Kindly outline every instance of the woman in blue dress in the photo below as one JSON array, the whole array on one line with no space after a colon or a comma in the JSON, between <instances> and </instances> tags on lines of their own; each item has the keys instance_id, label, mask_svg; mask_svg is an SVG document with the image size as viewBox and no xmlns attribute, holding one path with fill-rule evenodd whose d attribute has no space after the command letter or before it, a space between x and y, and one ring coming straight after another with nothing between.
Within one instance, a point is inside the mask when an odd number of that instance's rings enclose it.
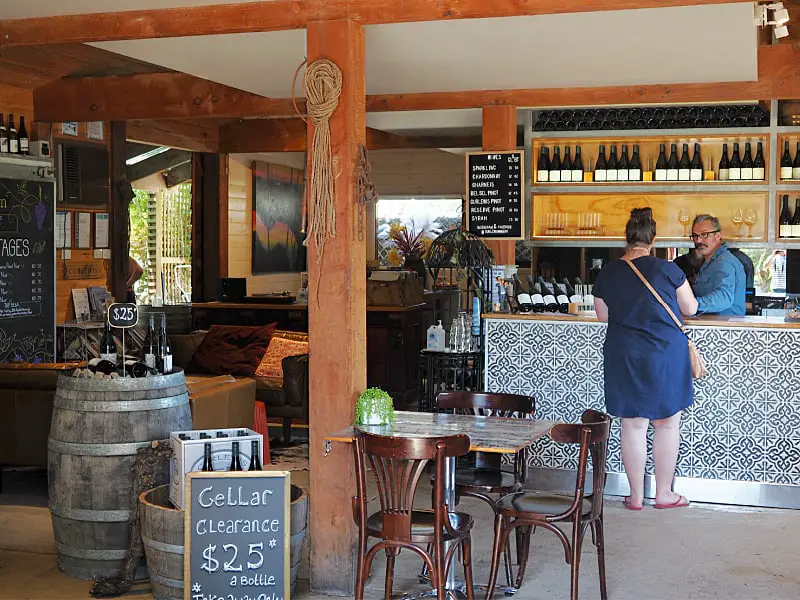
<instances>
[{"instance_id":1,"label":"woman in blue dress","mask_svg":"<svg viewBox=\"0 0 800 600\"><path fill-rule=\"evenodd\" d=\"M614 261L601 271L594 286L595 306L598 319L609 323L604 348L605 402L609 413L622 419L621 434L622 457L630 487L630 496L625 498L625 506L632 510L641 510L644 496L644 481L647 452L646 438L649 421L654 427L653 449L656 485L655 508L676 508L689 505L688 499L672 491L680 438L680 412L693 403L692 372L686 337L624 259L630 259L676 315L694 315L697 309L697 302L683 271L673 263L651 256L656 230L651 208L633 209L626 227L627 250L622 260Z\"/></svg>"}]
</instances>

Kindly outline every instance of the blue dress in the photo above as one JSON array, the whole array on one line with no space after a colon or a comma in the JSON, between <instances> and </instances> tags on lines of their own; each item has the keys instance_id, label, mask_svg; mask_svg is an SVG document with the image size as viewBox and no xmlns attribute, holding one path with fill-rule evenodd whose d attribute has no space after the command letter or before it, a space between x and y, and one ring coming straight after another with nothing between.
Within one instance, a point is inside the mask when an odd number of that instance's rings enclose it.
<instances>
[{"instance_id":1,"label":"blue dress","mask_svg":"<svg viewBox=\"0 0 800 600\"><path fill-rule=\"evenodd\" d=\"M604 299L609 311L607 334L604 345L605 407L610 414L620 417L667 418L690 406L693 401L692 372L686 336L675 324L664 309L624 261L618 260L609 264L599 274L593 290L595 296ZM635 265L680 319L680 312L675 291L685 282L686 277L680 268L670 262L650 256L633 259Z\"/></svg>"}]
</instances>

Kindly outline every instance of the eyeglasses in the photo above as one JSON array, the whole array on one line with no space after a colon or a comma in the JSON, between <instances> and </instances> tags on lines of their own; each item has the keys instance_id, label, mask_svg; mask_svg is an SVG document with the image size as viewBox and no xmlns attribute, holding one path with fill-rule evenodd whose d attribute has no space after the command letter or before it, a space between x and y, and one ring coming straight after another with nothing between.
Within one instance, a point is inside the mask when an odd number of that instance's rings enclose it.
<instances>
[{"instance_id":1,"label":"eyeglasses","mask_svg":"<svg viewBox=\"0 0 800 600\"><path fill-rule=\"evenodd\" d=\"M706 240L710 235L721 232L719 230L712 230L712 231L697 233L699 234L692 233L689 237L692 241L696 241L700 239Z\"/></svg>"}]
</instances>

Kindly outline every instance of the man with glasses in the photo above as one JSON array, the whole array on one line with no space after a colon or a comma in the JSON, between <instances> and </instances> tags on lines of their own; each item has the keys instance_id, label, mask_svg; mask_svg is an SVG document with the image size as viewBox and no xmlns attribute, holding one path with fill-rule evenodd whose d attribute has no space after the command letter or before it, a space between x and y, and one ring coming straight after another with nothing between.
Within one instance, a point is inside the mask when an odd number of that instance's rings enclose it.
<instances>
[{"instance_id":1,"label":"man with glasses","mask_svg":"<svg viewBox=\"0 0 800 600\"><path fill-rule=\"evenodd\" d=\"M707 214L696 215L693 223L691 238L695 245L695 250L704 260L697 277L694 288L698 303L698 314L737 315L745 315L745 273L742 264L730 251L722 239L720 222L717 218Z\"/></svg>"}]
</instances>

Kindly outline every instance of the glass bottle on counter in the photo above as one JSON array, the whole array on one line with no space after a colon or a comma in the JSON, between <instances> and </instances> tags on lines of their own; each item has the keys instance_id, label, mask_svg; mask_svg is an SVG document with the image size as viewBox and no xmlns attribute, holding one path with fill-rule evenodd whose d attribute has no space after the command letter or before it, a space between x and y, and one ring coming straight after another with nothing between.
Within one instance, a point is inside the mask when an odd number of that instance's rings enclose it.
<instances>
[{"instance_id":1,"label":"glass bottle on counter","mask_svg":"<svg viewBox=\"0 0 800 600\"><path fill-rule=\"evenodd\" d=\"M206 442L204 445L204 456L201 471L206 472L210 472L214 471L212 457L212 447L211 443ZM203 434L201 434L201 439L203 439Z\"/></svg>"},{"instance_id":2,"label":"glass bottle on counter","mask_svg":"<svg viewBox=\"0 0 800 600\"><path fill-rule=\"evenodd\" d=\"M569 146L565 146L564 151L564 156L562 160L561 165L560 178L561 182L572 182L572 162L570 156L570 150Z\"/></svg>"},{"instance_id":3,"label":"glass bottle on counter","mask_svg":"<svg viewBox=\"0 0 800 600\"><path fill-rule=\"evenodd\" d=\"M734 142L733 149L733 154L729 166L729 180L741 180L742 177L741 172L741 168L742 164L739 149L739 144Z\"/></svg>"},{"instance_id":4,"label":"glass bottle on counter","mask_svg":"<svg viewBox=\"0 0 800 600\"><path fill-rule=\"evenodd\" d=\"M667 177L667 181L679 181L679 166L677 154L677 144L671 144L670 156L667 162L666 173Z\"/></svg>"},{"instance_id":5,"label":"glass bottle on counter","mask_svg":"<svg viewBox=\"0 0 800 600\"><path fill-rule=\"evenodd\" d=\"M618 180L618 164L616 150L616 146L612 145L610 149L610 153L606 169L606 180L610 182Z\"/></svg>"},{"instance_id":6,"label":"glass bottle on counter","mask_svg":"<svg viewBox=\"0 0 800 600\"><path fill-rule=\"evenodd\" d=\"M553 148L553 155L550 163L549 178L549 182L561 182L561 168L560 151L557 146Z\"/></svg>"},{"instance_id":7,"label":"glass bottle on counter","mask_svg":"<svg viewBox=\"0 0 800 600\"><path fill-rule=\"evenodd\" d=\"M745 150L744 155L742 160L741 173L741 180L753 180L753 172L754 162L752 156L751 149L751 145L748 141L745 145Z\"/></svg>"},{"instance_id":8,"label":"glass bottle on counter","mask_svg":"<svg viewBox=\"0 0 800 600\"><path fill-rule=\"evenodd\" d=\"M99 350L100 359L103 360L108 361L115 365L117 364L117 350L114 338L111 332L111 328L107 320L104 326L104 331Z\"/></svg>"},{"instance_id":9,"label":"glass bottle on counter","mask_svg":"<svg viewBox=\"0 0 800 600\"><path fill-rule=\"evenodd\" d=\"M249 466L247 471L261 471L262 467L260 459L260 453L259 444L258 440L251 440L251 457Z\"/></svg>"},{"instance_id":10,"label":"glass bottle on counter","mask_svg":"<svg viewBox=\"0 0 800 600\"><path fill-rule=\"evenodd\" d=\"M605 154L605 146L600 144L599 149L598 157L595 165L594 178L594 182L603 182L607 181L607 164Z\"/></svg>"},{"instance_id":11,"label":"glass bottle on counter","mask_svg":"<svg viewBox=\"0 0 800 600\"><path fill-rule=\"evenodd\" d=\"M157 336L154 323L154 315L150 313L148 331L142 350L142 360L149 368L154 369L156 368L156 359L158 351L158 345Z\"/></svg>"},{"instance_id":12,"label":"glass bottle on counter","mask_svg":"<svg viewBox=\"0 0 800 600\"><path fill-rule=\"evenodd\" d=\"M695 142L694 147L694 152L690 166L690 181L703 181L703 168L700 144Z\"/></svg>"},{"instance_id":13,"label":"glass bottle on counter","mask_svg":"<svg viewBox=\"0 0 800 600\"><path fill-rule=\"evenodd\" d=\"M243 471L242 466L240 461L239 446L239 442L235 440L232 444L232 449L231 462L228 471Z\"/></svg>"},{"instance_id":14,"label":"glass bottle on counter","mask_svg":"<svg viewBox=\"0 0 800 600\"><path fill-rule=\"evenodd\" d=\"M543 292L539 284L537 283L532 285L532 289L531 300L534 313L541 313L545 311L546 307L544 301Z\"/></svg>"},{"instance_id":15,"label":"glass bottle on counter","mask_svg":"<svg viewBox=\"0 0 800 600\"><path fill-rule=\"evenodd\" d=\"M161 330L159 338L159 350L157 359L158 367L158 371L163 374L167 374L172 373L173 367L172 363L173 357L171 344L168 337L166 327L166 315L162 316Z\"/></svg>"},{"instance_id":16,"label":"glass bottle on counter","mask_svg":"<svg viewBox=\"0 0 800 600\"><path fill-rule=\"evenodd\" d=\"M573 183L578 182L578 183L583 182L584 172L584 167L583 165L581 148L580 146L576 146L574 158L572 164L571 180Z\"/></svg>"},{"instance_id":17,"label":"glass bottle on counter","mask_svg":"<svg viewBox=\"0 0 800 600\"><path fill-rule=\"evenodd\" d=\"M759 180L763 181L766 177L765 164L765 160L763 154L763 143L758 141L756 156L753 163L753 180Z\"/></svg>"},{"instance_id":18,"label":"glass bottle on counter","mask_svg":"<svg viewBox=\"0 0 800 600\"><path fill-rule=\"evenodd\" d=\"M667 160L665 152L665 144L660 144L660 149L655 169L655 181L667 181Z\"/></svg>"},{"instance_id":19,"label":"glass bottle on counter","mask_svg":"<svg viewBox=\"0 0 800 600\"><path fill-rule=\"evenodd\" d=\"M723 143L722 154L719 164L718 173L718 180L723 181L729 180L729 169L728 150L727 143Z\"/></svg>"},{"instance_id":20,"label":"glass bottle on counter","mask_svg":"<svg viewBox=\"0 0 800 600\"><path fill-rule=\"evenodd\" d=\"M549 171L550 167L549 148L544 145L541 149L538 165L537 174L537 182L541 183L545 183L549 181Z\"/></svg>"},{"instance_id":21,"label":"glass bottle on counter","mask_svg":"<svg viewBox=\"0 0 800 600\"><path fill-rule=\"evenodd\" d=\"M793 179L793 163L790 152L790 143L787 139L784 144L784 149L780 163L780 180Z\"/></svg>"},{"instance_id":22,"label":"glass bottle on counter","mask_svg":"<svg viewBox=\"0 0 800 600\"><path fill-rule=\"evenodd\" d=\"M639 150L639 145L635 144L633 147L633 152L628 172L628 177L629 181L642 181L642 165Z\"/></svg>"},{"instance_id":23,"label":"glass bottle on counter","mask_svg":"<svg viewBox=\"0 0 800 600\"><path fill-rule=\"evenodd\" d=\"M779 236L782 238L792 237L793 232L791 228L792 218L789 207L789 195L782 195L782 206L779 218Z\"/></svg>"}]
</instances>

